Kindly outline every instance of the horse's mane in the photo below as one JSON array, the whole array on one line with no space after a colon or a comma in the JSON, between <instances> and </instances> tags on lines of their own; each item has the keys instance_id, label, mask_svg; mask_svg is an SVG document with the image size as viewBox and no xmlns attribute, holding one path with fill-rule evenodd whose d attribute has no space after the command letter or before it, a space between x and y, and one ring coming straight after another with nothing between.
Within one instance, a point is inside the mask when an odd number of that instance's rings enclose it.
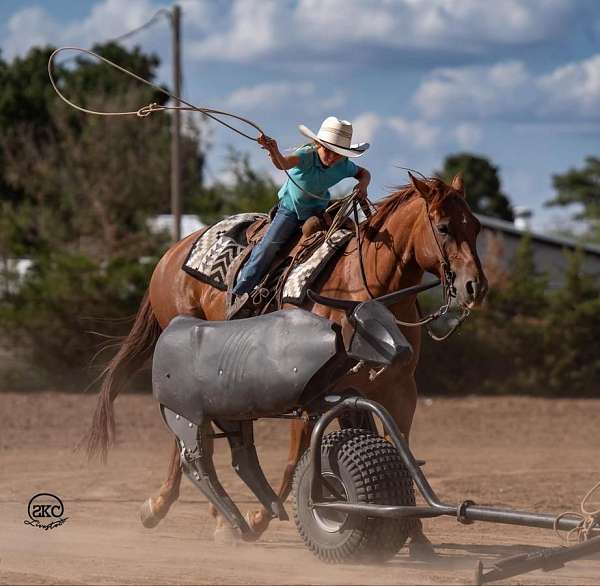
<instances>
[{"instance_id":1,"label":"horse's mane","mask_svg":"<svg viewBox=\"0 0 600 586\"><path fill-rule=\"evenodd\" d=\"M374 204L375 210L369 218L367 218L366 223L369 229L377 231L381 228L385 220L400 207L420 196L412 184L408 184L396 187L394 191L380 201ZM426 178L425 182L431 187L433 192L430 204L434 206L440 203L451 191L449 188L441 179L435 177L433 178Z\"/></svg>"}]
</instances>

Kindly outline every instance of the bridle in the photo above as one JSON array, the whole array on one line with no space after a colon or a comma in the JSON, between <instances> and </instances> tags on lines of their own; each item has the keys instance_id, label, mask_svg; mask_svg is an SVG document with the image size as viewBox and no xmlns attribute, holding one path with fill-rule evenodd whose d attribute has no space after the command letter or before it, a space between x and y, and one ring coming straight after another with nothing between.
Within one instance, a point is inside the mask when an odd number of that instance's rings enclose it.
<instances>
[{"instance_id":1,"label":"bridle","mask_svg":"<svg viewBox=\"0 0 600 586\"><path fill-rule=\"evenodd\" d=\"M461 315L456 319L456 323L452 325L448 332L441 336L434 333L427 325L440 318L446 314L456 296L456 289L454 285L456 274L452 271L448 256L438 238L436 230L433 224L429 207L429 202L425 200L425 211L431 231L439 253L440 279L443 290L443 303L438 310L423 317L418 298L416 304L419 320L415 322L406 322L396 318L396 323L401 326L412 327L418 327L425 326L428 335L435 341L443 341L447 339L459 328L462 323L470 314L469 308L463 305ZM360 232L358 214L358 196L354 190L348 199L352 204L360 270L364 288L371 299L376 298L370 289L367 281L362 250L362 238ZM368 219L370 212L368 207L362 206L363 211Z\"/></svg>"},{"instance_id":2,"label":"bridle","mask_svg":"<svg viewBox=\"0 0 600 586\"><path fill-rule=\"evenodd\" d=\"M446 314L453 301L457 297L456 290L454 283L456 275L452 269L446 252L440 242L435 228L432 219L429 207L429 201L425 199L425 207L427 219L435 242L439 252L440 277L442 282L444 303L438 311L427 317L436 316L430 322ZM436 341L444 341L450 337L470 314L470 310L467 306L463 305L461 307L462 312L455 323L446 334L442 336L438 336L427 326L426 331L431 338ZM420 318L422 317L420 304L417 297L416 304L417 310ZM407 322L400 325L409 325ZM396 323L401 323L399 319ZM428 320L425 325L429 324Z\"/></svg>"}]
</instances>

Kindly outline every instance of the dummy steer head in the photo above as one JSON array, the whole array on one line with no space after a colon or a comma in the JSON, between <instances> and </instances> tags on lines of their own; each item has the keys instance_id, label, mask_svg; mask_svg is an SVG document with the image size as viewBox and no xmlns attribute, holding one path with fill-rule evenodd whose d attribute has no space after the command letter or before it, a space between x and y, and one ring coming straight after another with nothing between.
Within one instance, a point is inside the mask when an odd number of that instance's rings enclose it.
<instances>
[{"instance_id":1,"label":"dummy steer head","mask_svg":"<svg viewBox=\"0 0 600 586\"><path fill-rule=\"evenodd\" d=\"M342 320L342 335L346 351L349 357L371 365L390 366L394 360L406 365L410 360L413 352L412 347L399 328L394 315L387 307L394 304L403 299L438 285L440 280L434 282L405 289L363 302L332 298L319 295L309 290L308 295L311 300L325 306L345 311L346 315Z\"/></svg>"}]
</instances>

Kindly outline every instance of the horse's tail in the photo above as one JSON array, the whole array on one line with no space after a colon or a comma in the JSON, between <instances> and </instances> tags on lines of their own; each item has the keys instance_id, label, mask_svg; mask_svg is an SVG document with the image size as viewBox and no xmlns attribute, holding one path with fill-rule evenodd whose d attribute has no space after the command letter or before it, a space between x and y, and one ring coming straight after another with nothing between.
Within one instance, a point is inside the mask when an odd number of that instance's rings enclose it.
<instances>
[{"instance_id":1,"label":"horse's tail","mask_svg":"<svg viewBox=\"0 0 600 586\"><path fill-rule=\"evenodd\" d=\"M115 426L113 408L113 402L130 377L138 371L152 354L156 343L161 333L161 329L152 309L148 294L146 292L130 332L123 340L117 353L103 371L99 377L102 381L91 428L87 436L87 449L89 458L100 454L102 461L106 459L108 448L113 444L115 433Z\"/></svg>"}]
</instances>

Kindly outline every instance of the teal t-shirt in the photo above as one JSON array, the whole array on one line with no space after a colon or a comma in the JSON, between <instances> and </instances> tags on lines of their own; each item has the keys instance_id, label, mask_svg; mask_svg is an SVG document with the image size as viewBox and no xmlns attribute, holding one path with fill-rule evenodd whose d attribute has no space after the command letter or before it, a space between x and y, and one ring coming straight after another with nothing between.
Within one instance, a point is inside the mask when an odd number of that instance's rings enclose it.
<instances>
[{"instance_id":1,"label":"teal t-shirt","mask_svg":"<svg viewBox=\"0 0 600 586\"><path fill-rule=\"evenodd\" d=\"M300 149L294 153L300 159L298 165L288 170L289 174L297 184L307 191L324 199L318 199L307 194L300 189L288 179L278 192L280 204L289 210L294 211L300 220L304 220L326 208L331 196L329 188L336 184L344 178L355 177L359 167L346 157L340 159L334 164L328 167L323 165L315 148L308 146Z\"/></svg>"}]
</instances>

